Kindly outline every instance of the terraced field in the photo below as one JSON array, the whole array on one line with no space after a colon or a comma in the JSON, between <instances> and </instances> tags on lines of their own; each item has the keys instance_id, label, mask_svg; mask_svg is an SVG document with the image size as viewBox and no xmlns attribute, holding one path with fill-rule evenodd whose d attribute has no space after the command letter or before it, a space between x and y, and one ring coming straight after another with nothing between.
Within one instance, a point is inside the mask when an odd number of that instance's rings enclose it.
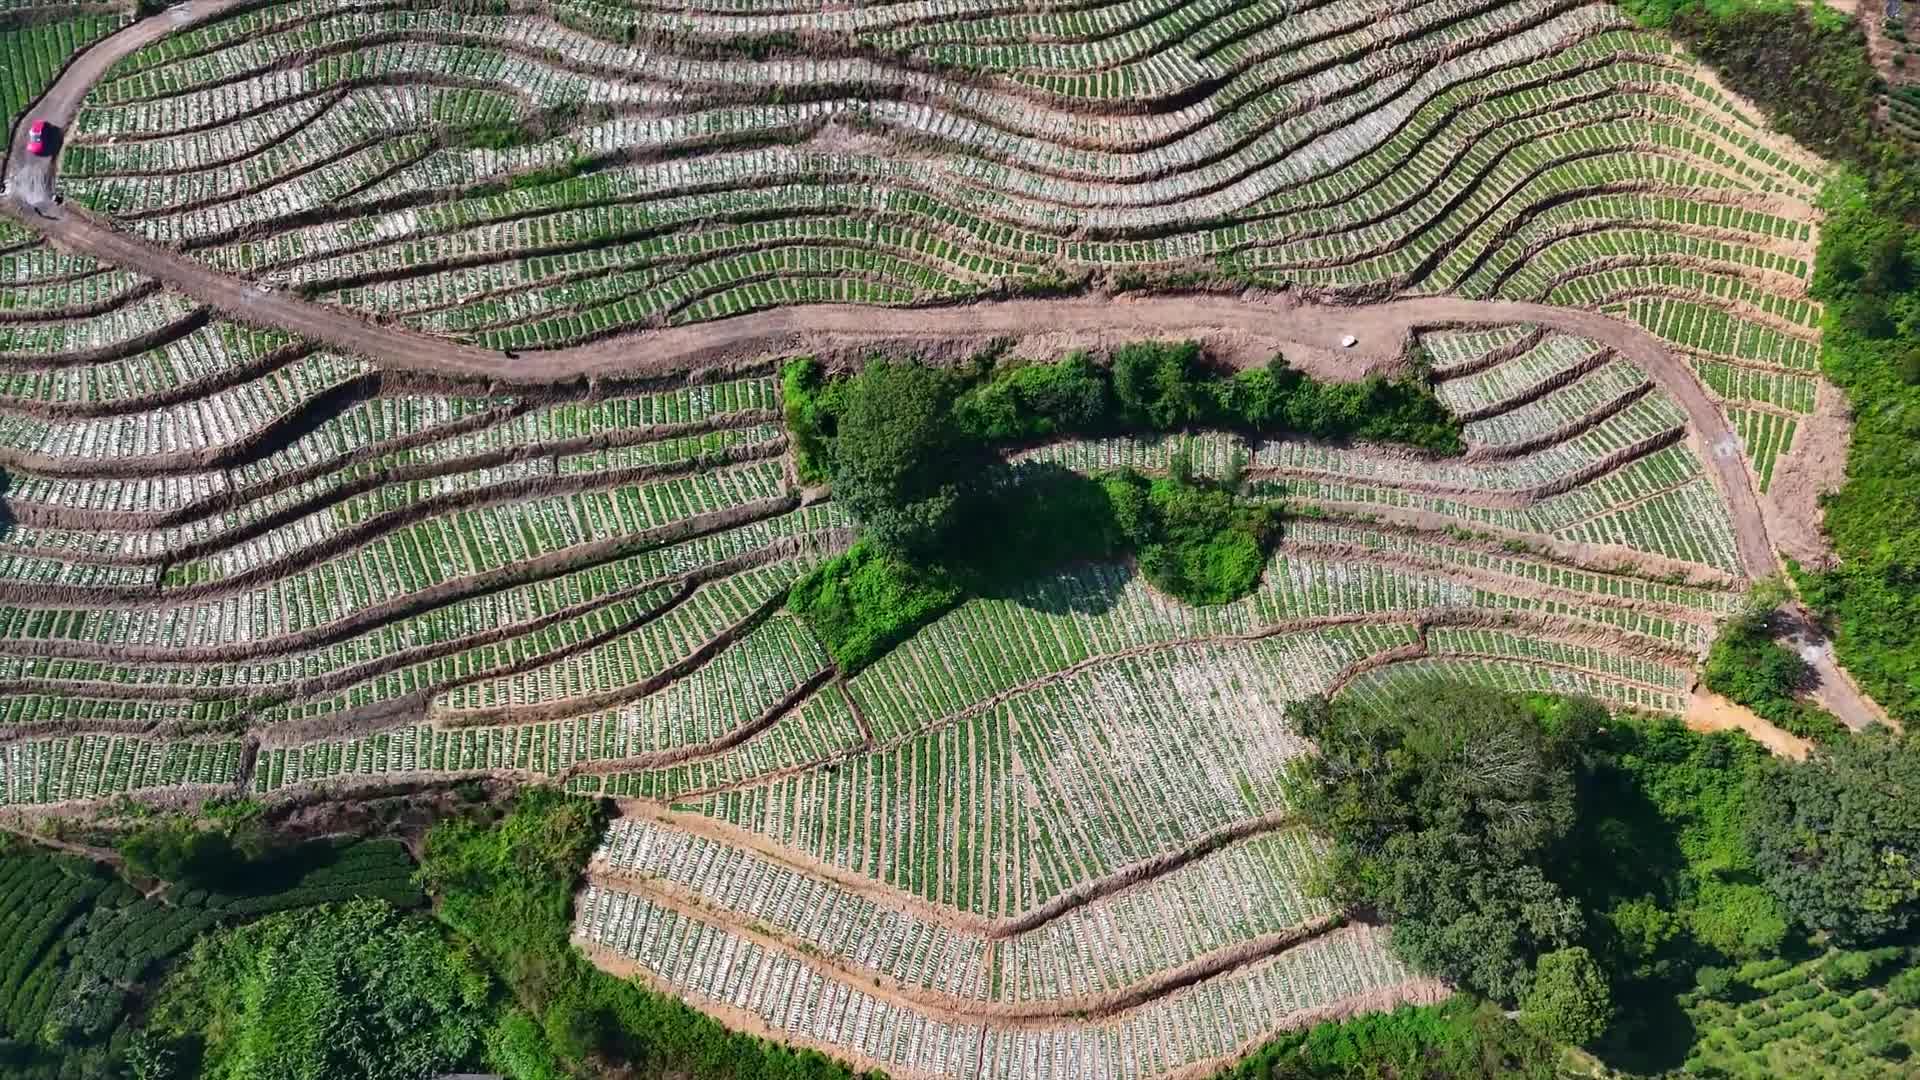
<instances>
[{"instance_id":1,"label":"terraced field","mask_svg":"<svg viewBox=\"0 0 1920 1080\"><path fill-rule=\"evenodd\" d=\"M1343 922L1302 888L1320 843L1291 821L1278 773L1306 744L1285 705L1315 693L1372 698L1433 673L1683 714L1714 627L1773 565L1782 489L1812 498L1803 445L1833 393L1815 374L1817 313L1805 297L1823 164L1779 140L1664 38L1635 31L1612 6L1552 0L1447 0L1391 6L1267 1L546 4L483 11L409 3L194 0L85 52L36 109L66 128L57 160L12 152L0 249L0 464L9 476L0 541L0 808L19 817L75 812L121 796L180 803L231 793L281 804L494 776L611 797L622 808L579 899L576 940L591 956L742 1026L910 1078L1199 1076L1285 1026L1444 992L1392 958L1385 928ZM1166 469L1178 448L1215 473L1244 453L1252 490L1294 511L1253 596L1200 609L1161 596L1125 564L1082 565L957 609L851 676L782 604L797 577L851 541L852 518L795 481L775 366L803 350L850 361L907 344L950 358L1002 337L1024 356L1166 336L1202 339L1223 364L1261 363L1277 349L1324 376L1420 365L1467 432L1464 456L1220 434L1046 443L1020 453L1076 469Z\"/></svg>"}]
</instances>

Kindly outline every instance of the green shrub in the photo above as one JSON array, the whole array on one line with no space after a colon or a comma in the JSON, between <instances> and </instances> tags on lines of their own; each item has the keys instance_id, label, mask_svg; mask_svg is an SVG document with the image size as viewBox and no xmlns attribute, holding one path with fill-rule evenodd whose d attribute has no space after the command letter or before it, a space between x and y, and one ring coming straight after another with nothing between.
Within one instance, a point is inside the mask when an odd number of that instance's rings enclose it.
<instances>
[{"instance_id":1,"label":"green shrub","mask_svg":"<svg viewBox=\"0 0 1920 1080\"><path fill-rule=\"evenodd\" d=\"M898 556L883 553L878 544L863 539L844 553L819 565L793 586L787 605L813 629L839 666L847 672L860 669L961 600L961 588L939 569L913 565Z\"/></svg>"},{"instance_id":2,"label":"green shrub","mask_svg":"<svg viewBox=\"0 0 1920 1080\"><path fill-rule=\"evenodd\" d=\"M435 924L374 901L279 914L204 940L165 988L151 1021L156 1030L177 1037L203 1036L201 1075L210 1080L333 1080L338 1077L409 1080L479 1062L490 1013L491 980L459 951L452 950Z\"/></svg>"},{"instance_id":3,"label":"green shrub","mask_svg":"<svg viewBox=\"0 0 1920 1080\"><path fill-rule=\"evenodd\" d=\"M1887 982L1886 989L1889 999L1901 1005L1910 1006L1920 1006L1920 966L1900 972Z\"/></svg>"},{"instance_id":4,"label":"green shrub","mask_svg":"<svg viewBox=\"0 0 1920 1080\"><path fill-rule=\"evenodd\" d=\"M507 1012L488 1037L487 1056L489 1062L515 1080L571 1080L562 1062L549 1046L540 1024L524 1011L516 1009Z\"/></svg>"},{"instance_id":5,"label":"green shrub","mask_svg":"<svg viewBox=\"0 0 1920 1080\"><path fill-rule=\"evenodd\" d=\"M1107 377L1085 354L1075 354L1056 363L1026 365L979 383L962 395L955 408L956 421L969 437L987 443L1019 442L1068 434L1093 434L1117 427L1116 407Z\"/></svg>"},{"instance_id":6,"label":"green shrub","mask_svg":"<svg viewBox=\"0 0 1920 1080\"><path fill-rule=\"evenodd\" d=\"M1770 957L1766 959L1750 961L1741 965L1736 972L1736 978L1742 982L1759 985L1761 981L1784 974L1792 969L1792 963L1784 958Z\"/></svg>"},{"instance_id":7,"label":"green shrub","mask_svg":"<svg viewBox=\"0 0 1920 1080\"><path fill-rule=\"evenodd\" d=\"M1695 971L1695 982L1699 994L1708 999L1724 999L1735 986L1732 970L1727 968L1711 966L1703 966Z\"/></svg>"},{"instance_id":8,"label":"green shrub","mask_svg":"<svg viewBox=\"0 0 1920 1080\"><path fill-rule=\"evenodd\" d=\"M1793 733L1822 743L1843 736L1845 729L1833 716L1797 697L1813 680L1812 668L1794 652L1771 638L1768 615L1753 615L1729 620L1713 643L1701 679L1707 687Z\"/></svg>"},{"instance_id":9,"label":"green shrub","mask_svg":"<svg viewBox=\"0 0 1920 1080\"><path fill-rule=\"evenodd\" d=\"M1190 603L1201 605L1227 603L1251 592L1265 566L1267 554L1279 531L1277 515L1268 507L1244 503L1222 487L1183 482L1175 476L1151 481L1133 472L1102 477L1119 528L1137 550L1141 572L1159 588Z\"/></svg>"}]
</instances>

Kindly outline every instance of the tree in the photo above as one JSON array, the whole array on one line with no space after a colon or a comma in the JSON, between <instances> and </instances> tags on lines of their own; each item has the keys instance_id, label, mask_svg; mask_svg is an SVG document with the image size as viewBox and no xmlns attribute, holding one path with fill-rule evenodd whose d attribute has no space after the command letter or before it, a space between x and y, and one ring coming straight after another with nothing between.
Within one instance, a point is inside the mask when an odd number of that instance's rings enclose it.
<instances>
[{"instance_id":1,"label":"tree","mask_svg":"<svg viewBox=\"0 0 1920 1080\"><path fill-rule=\"evenodd\" d=\"M1382 879L1369 898L1394 922L1393 947L1415 967L1504 1002L1524 999L1532 982L1534 958L1544 951L1576 942L1585 927L1582 912L1538 867L1523 863L1483 840L1427 829L1392 837L1374 867Z\"/></svg>"},{"instance_id":2,"label":"tree","mask_svg":"<svg viewBox=\"0 0 1920 1080\"><path fill-rule=\"evenodd\" d=\"M1571 1045L1588 1044L1601 1036L1610 1024L1614 1011L1606 978L1586 948L1576 946L1545 953L1539 958L1531 988L1526 996L1521 1015L1522 1022L1547 1037Z\"/></svg>"},{"instance_id":3,"label":"tree","mask_svg":"<svg viewBox=\"0 0 1920 1080\"><path fill-rule=\"evenodd\" d=\"M1205 403L1201 390L1204 379L1199 366L1201 355L1197 342L1146 342L1127 345L1115 350L1111 359L1113 391L1123 422L1132 427L1160 431L1175 431L1201 420Z\"/></svg>"},{"instance_id":4,"label":"tree","mask_svg":"<svg viewBox=\"0 0 1920 1080\"><path fill-rule=\"evenodd\" d=\"M865 535L887 551L921 562L936 553L958 516L962 478L967 477L972 448L961 438L952 412L959 386L951 374L924 364L875 360L847 385L833 445L832 475L834 496L861 521Z\"/></svg>"},{"instance_id":5,"label":"tree","mask_svg":"<svg viewBox=\"0 0 1920 1080\"><path fill-rule=\"evenodd\" d=\"M1802 764L1774 762L1761 774L1748 801L1748 832L1757 866L1768 887L1800 922L1812 929L1830 931L1847 944L1868 941L1911 928L1920 909L1920 749L1913 737L1868 732L1822 748Z\"/></svg>"}]
</instances>

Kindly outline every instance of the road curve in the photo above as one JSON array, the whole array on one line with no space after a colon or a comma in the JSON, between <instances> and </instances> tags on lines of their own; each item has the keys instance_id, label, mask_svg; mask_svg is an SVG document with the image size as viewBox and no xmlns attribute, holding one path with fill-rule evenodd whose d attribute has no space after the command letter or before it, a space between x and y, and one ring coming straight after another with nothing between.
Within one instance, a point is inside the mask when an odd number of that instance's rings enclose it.
<instances>
[{"instance_id":1,"label":"road curve","mask_svg":"<svg viewBox=\"0 0 1920 1080\"><path fill-rule=\"evenodd\" d=\"M1048 333L1112 341L1146 337L1190 337L1219 345L1234 360L1262 359L1289 344L1330 352L1347 334L1356 337L1355 368L1395 360L1415 330L1436 326L1528 322L1596 340L1641 367L1686 413L1729 508L1741 565L1752 578L1773 574L1780 568L1736 436L1690 370L1661 340L1632 324L1592 312L1529 303L1426 296L1349 306L1292 302L1288 298L1175 295L1010 300L918 309L831 305L775 309L703 324L647 330L570 348L511 356L366 320L357 314L270 292L122 231L97 216L55 201L56 159L28 155L24 128L36 119L48 119L64 137L88 91L115 63L146 44L256 0L192 0L129 25L79 55L19 123L8 151L1 209L62 246L145 273L239 321L278 328L391 368L531 385L585 377L666 375L757 356L825 351L846 353L904 343L924 347ZM1875 709L1844 677L1829 680L1835 695L1849 699L1840 710L1852 723Z\"/></svg>"}]
</instances>

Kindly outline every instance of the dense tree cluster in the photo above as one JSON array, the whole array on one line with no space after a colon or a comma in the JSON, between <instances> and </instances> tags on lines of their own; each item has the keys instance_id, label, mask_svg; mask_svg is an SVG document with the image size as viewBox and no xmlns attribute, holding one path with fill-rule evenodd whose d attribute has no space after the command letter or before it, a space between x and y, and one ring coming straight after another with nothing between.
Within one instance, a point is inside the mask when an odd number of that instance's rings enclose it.
<instances>
[{"instance_id":1,"label":"dense tree cluster","mask_svg":"<svg viewBox=\"0 0 1920 1080\"><path fill-rule=\"evenodd\" d=\"M786 415L803 479L831 482L834 496L861 522L860 542L797 584L790 605L809 621L843 669L859 668L970 593L1008 589L1059 563L1134 554L1141 572L1163 590L1193 603L1223 603L1253 588L1279 531L1276 513L1239 497L1237 481L1201 482L1179 457L1170 476L1154 479L1124 472L1090 477L1043 465L1007 466L994 451L1005 444L1057 437L1132 431L1181 431L1197 424L1252 432L1301 431L1324 436L1393 439L1444 452L1459 449L1459 426L1418 380L1320 384L1280 362L1227 377L1206 367L1196 345L1148 343L1119 348L1105 367L1080 354L1055 363L951 371L918 363L875 359L855 375L830 378L812 361L795 361L782 370Z\"/></svg>"},{"instance_id":2,"label":"dense tree cluster","mask_svg":"<svg viewBox=\"0 0 1920 1080\"><path fill-rule=\"evenodd\" d=\"M1911 736L1872 733L1844 739L1799 765L1772 763L1758 779L1765 796L1751 799L1749 833L1757 865L1770 888L1804 926L1829 931L1846 943L1868 942L1911 929L1920 913L1920 747Z\"/></svg>"},{"instance_id":3,"label":"dense tree cluster","mask_svg":"<svg viewBox=\"0 0 1920 1080\"><path fill-rule=\"evenodd\" d=\"M1920 228L1903 222L1861 183L1841 181L1828 192L1829 215L1823 227L1812 292L1826 304L1822 354L1823 371L1846 391L1854 420L1845 485L1827 501L1824 521L1840 561L1834 566L1799 578L1809 601L1833 619L1840 660L1897 719L1920 722L1920 492L1911 481L1920 457L1920 370Z\"/></svg>"},{"instance_id":4,"label":"dense tree cluster","mask_svg":"<svg viewBox=\"0 0 1920 1080\"><path fill-rule=\"evenodd\" d=\"M1845 944L1819 967L1821 985L1841 991L1885 981L1892 996L1920 904L1920 749L1912 738L1881 733L1836 739L1803 762L1775 759L1740 734L1698 735L1673 722L1614 716L1584 699L1521 698L1480 687L1421 682L1381 700L1297 703L1294 718L1322 752L1297 763L1290 780L1292 804L1335 842L1323 884L1329 895L1352 911L1392 921L1396 951L1417 967L1520 1010L1521 1023L1547 1039L1596 1047L1611 1062L1653 1072L1677 1063L1689 1040L1670 1014L1682 995L1725 996L1791 966L1782 956L1816 956L1831 943Z\"/></svg>"},{"instance_id":5,"label":"dense tree cluster","mask_svg":"<svg viewBox=\"0 0 1920 1080\"><path fill-rule=\"evenodd\" d=\"M1332 896L1346 905L1372 909L1395 924L1394 947L1412 964L1504 1002L1524 998L1532 986L1536 957L1577 943L1585 927L1581 910L1543 871L1552 850L1573 826L1575 801L1574 756L1597 710L1571 710L1551 732L1513 696L1458 683L1412 685L1379 704L1308 702L1295 709L1300 729L1322 752L1301 759L1291 779L1293 801L1306 819L1335 838L1326 879Z\"/></svg>"}]
</instances>

